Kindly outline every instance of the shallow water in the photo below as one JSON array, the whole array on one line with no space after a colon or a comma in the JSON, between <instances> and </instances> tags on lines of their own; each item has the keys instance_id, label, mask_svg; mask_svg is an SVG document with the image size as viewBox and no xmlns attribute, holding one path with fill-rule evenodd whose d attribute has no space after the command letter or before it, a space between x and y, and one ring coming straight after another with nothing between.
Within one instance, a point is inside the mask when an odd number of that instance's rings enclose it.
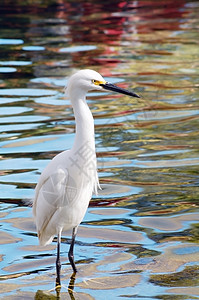
<instances>
[{"instance_id":1,"label":"shallow water","mask_svg":"<svg viewBox=\"0 0 199 300\"><path fill-rule=\"evenodd\" d=\"M199 155L198 151L199 105L198 77L199 73L198 28L199 3L195 1L131 1L127 2L105 1L49 1L38 1L33 6L32 1L2 1L0 12L1 16L0 47L0 188L1 194L0 262L1 266L0 299L48 299L107 299L176 299L199 299L198 274L199 247L198 242L198 175ZM75 258L79 273L68 288L72 271L67 258L70 235L63 235L61 251L62 269L62 288L58 296L54 290L55 276L56 241L46 247L39 247L31 212L30 201L34 194L34 188L41 172L51 158L61 151L72 147L74 136L74 119L69 100L64 98L64 87L71 72L83 68L97 69L108 81L133 90L143 97L138 99L111 93L89 93L88 102L95 119L96 144L99 174L102 191L92 198L88 211L79 229L75 249Z\"/></svg>"}]
</instances>

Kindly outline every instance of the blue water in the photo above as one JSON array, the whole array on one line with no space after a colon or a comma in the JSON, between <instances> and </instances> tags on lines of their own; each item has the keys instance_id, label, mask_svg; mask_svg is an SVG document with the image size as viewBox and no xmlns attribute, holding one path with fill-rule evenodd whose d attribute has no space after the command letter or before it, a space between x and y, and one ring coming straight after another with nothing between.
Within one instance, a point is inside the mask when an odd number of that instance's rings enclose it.
<instances>
[{"instance_id":1,"label":"blue water","mask_svg":"<svg viewBox=\"0 0 199 300\"><path fill-rule=\"evenodd\" d=\"M48 247L39 247L31 207L35 186L43 169L54 156L73 145L75 133L75 122L69 99L65 99L64 88L70 75L76 70L86 68L97 70L108 81L124 88L132 89L142 97L137 99L109 92L91 92L88 96L88 103L95 120L95 132L99 179L102 189L98 195L93 195L87 213L79 228L75 246L75 259L78 270L72 295L67 290L72 272L67 256L71 235L70 231L63 234L61 248L62 274L61 299L137 299L141 300L170 299L198 299L198 288L195 281L187 280L188 274L193 274L196 280L198 267L198 166L199 162L198 147L198 101L199 97L198 86L198 20L199 6L197 1L167 1L166 5L155 1L140 1L118 2L47 1L34 3L27 1L3 2L0 6L2 24L0 34L0 213L1 220L0 233L0 280L0 299L41 299L41 294L59 297L54 290L55 280L56 240ZM165 276L168 285L163 285L161 280Z\"/></svg>"}]
</instances>

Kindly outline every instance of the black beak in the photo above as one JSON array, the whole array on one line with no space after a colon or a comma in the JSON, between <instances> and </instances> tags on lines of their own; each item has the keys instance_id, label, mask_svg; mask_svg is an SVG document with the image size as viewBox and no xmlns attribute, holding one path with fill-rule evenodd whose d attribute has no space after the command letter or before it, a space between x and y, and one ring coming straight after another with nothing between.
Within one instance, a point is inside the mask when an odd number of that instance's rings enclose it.
<instances>
[{"instance_id":1,"label":"black beak","mask_svg":"<svg viewBox=\"0 0 199 300\"><path fill-rule=\"evenodd\" d=\"M107 82L104 84L98 84L101 86L105 89L108 90L113 91L115 92L124 94L130 96L140 98L140 96L135 93L119 87L113 84Z\"/></svg>"}]
</instances>

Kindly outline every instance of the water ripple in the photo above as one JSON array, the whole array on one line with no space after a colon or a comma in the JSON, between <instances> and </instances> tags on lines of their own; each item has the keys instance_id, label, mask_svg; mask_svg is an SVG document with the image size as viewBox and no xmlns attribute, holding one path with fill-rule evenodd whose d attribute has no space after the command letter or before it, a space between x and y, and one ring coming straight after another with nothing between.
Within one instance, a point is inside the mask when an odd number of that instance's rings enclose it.
<instances>
[{"instance_id":1,"label":"water ripple","mask_svg":"<svg viewBox=\"0 0 199 300\"><path fill-rule=\"evenodd\" d=\"M81 299L158 299L196 299L198 295L197 283L198 265L198 167L199 163L198 150L198 113L199 103L198 66L199 54L198 50L199 6L198 1L167 1L166 5L157 1L97 2L76 1L37 1L33 4L29 1L15 1L12 6L8 1L1 5L0 74L0 187L1 194L0 212L1 222L0 239L1 249L0 260L1 264L0 285L2 299L40 299L46 297ZM31 208L35 186L43 169L56 154L72 146L75 132L75 122L69 99L64 98L64 88L71 73L81 68L90 68L100 72L106 80L125 88L135 90L142 98L136 99L110 92L90 92L87 100L95 119L96 145L99 177L102 189L93 197L76 239L75 258L78 268L74 290L70 289L68 295L65 286L70 282L71 268L66 254L70 241L70 233L64 233L61 248L63 289L54 297L56 241L46 247L39 246Z\"/></svg>"}]
</instances>

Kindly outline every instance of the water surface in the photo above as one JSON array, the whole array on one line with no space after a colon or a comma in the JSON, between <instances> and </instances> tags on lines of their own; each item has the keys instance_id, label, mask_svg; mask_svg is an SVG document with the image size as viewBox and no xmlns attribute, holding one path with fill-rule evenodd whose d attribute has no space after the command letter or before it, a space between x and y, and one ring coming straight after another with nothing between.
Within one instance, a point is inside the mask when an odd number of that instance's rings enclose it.
<instances>
[{"instance_id":1,"label":"water surface","mask_svg":"<svg viewBox=\"0 0 199 300\"><path fill-rule=\"evenodd\" d=\"M0 189L1 193L0 212L1 219L0 236L1 251L0 256L0 295L2 299L48 299L58 298L54 290L55 276L56 240L48 247L39 247L30 205L40 173L46 165L56 154L72 146L74 138L74 117L69 100L64 98L64 87L70 74L80 68L90 68L100 72L108 81L133 90L143 97L138 99L108 92L88 94L88 102L95 120L96 144L99 174L102 191L92 198L88 211L79 229L75 249L75 258L79 273L68 289L72 270L67 258L70 239L68 233L63 235L61 251L63 287L60 292L61 299L165 299L199 299L198 276L199 247L198 242L198 178L199 156L198 152L199 114L198 70L199 53L198 49L199 5L197 1L87 1L49 1L38 1L33 5L31 1L3 1L1 5L0 62Z\"/></svg>"}]
</instances>

